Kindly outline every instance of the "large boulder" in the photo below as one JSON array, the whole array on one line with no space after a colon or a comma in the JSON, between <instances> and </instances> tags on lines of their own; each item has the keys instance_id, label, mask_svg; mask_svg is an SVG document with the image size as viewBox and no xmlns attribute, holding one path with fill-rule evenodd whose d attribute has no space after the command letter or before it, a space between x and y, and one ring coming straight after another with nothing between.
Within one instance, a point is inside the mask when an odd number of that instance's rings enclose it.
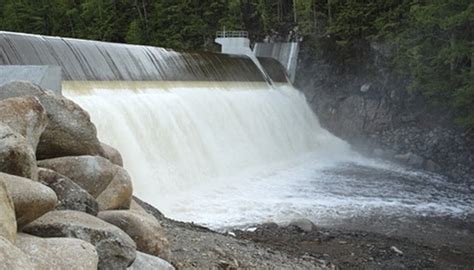
<instances>
[{"instance_id":1,"label":"large boulder","mask_svg":"<svg viewBox=\"0 0 474 270\"><path fill-rule=\"evenodd\" d=\"M17 228L13 203L12 199L8 193L4 183L0 181L0 237L3 237L13 243L15 240Z\"/></svg>"},{"instance_id":2,"label":"large boulder","mask_svg":"<svg viewBox=\"0 0 474 270\"><path fill-rule=\"evenodd\" d=\"M38 168L38 175L39 181L54 190L58 198L58 203L56 206L56 210L72 210L85 212L96 216L98 212L98 204L94 197L71 180L71 179L52 170L44 168Z\"/></svg>"},{"instance_id":3,"label":"large boulder","mask_svg":"<svg viewBox=\"0 0 474 270\"><path fill-rule=\"evenodd\" d=\"M144 212L151 215L157 219L159 221L166 219L165 215L157 209L139 198L133 195L131 207L132 209L132 206L134 211Z\"/></svg>"},{"instance_id":4,"label":"large boulder","mask_svg":"<svg viewBox=\"0 0 474 270\"><path fill-rule=\"evenodd\" d=\"M103 156L104 152L97 137L97 132L95 127L91 121L89 114L78 105L65 97L54 94L28 82L21 81L17 81L0 86L0 99L23 96L34 96L38 98L45 109L49 120L49 124L41 135L36 154L39 159L51 158L64 156L87 155L99 155Z\"/></svg>"},{"instance_id":5,"label":"large boulder","mask_svg":"<svg viewBox=\"0 0 474 270\"><path fill-rule=\"evenodd\" d=\"M141 252L137 252L137 255L135 260L132 265L127 269L130 270L173 270L175 269L171 264L164 260L158 257L147 254Z\"/></svg>"},{"instance_id":6,"label":"large boulder","mask_svg":"<svg viewBox=\"0 0 474 270\"><path fill-rule=\"evenodd\" d=\"M0 237L0 269L5 270L31 270L35 269L33 265L28 256L10 242L2 237Z\"/></svg>"},{"instance_id":7,"label":"large boulder","mask_svg":"<svg viewBox=\"0 0 474 270\"><path fill-rule=\"evenodd\" d=\"M0 180L5 186L13 201L17 225L19 229L30 222L41 216L47 212L55 208L57 201L57 197L53 190L43 184L24 178L2 173L0 173Z\"/></svg>"},{"instance_id":8,"label":"large boulder","mask_svg":"<svg viewBox=\"0 0 474 270\"><path fill-rule=\"evenodd\" d=\"M35 152L41 135L48 124L48 119L45 110L37 98L32 96L24 96L26 97L10 98L0 101L0 121L7 125L25 138Z\"/></svg>"},{"instance_id":9,"label":"large boulder","mask_svg":"<svg viewBox=\"0 0 474 270\"><path fill-rule=\"evenodd\" d=\"M15 245L29 257L36 270L63 269L71 269L94 270L98 268L98 255L94 246L89 243L79 239L67 238L42 238L22 233L19 233Z\"/></svg>"},{"instance_id":10,"label":"large boulder","mask_svg":"<svg viewBox=\"0 0 474 270\"><path fill-rule=\"evenodd\" d=\"M126 170L118 166L115 166L116 172L112 180L105 190L97 197L97 201L99 205L99 210L101 211L105 210L124 209L129 209L132 198L133 189L131 180L129 175Z\"/></svg>"},{"instance_id":11,"label":"large boulder","mask_svg":"<svg viewBox=\"0 0 474 270\"><path fill-rule=\"evenodd\" d=\"M138 203L137 202L135 197L133 197L130 206L130 211L137 212L137 213L142 215L146 215L149 213Z\"/></svg>"},{"instance_id":12,"label":"large boulder","mask_svg":"<svg viewBox=\"0 0 474 270\"><path fill-rule=\"evenodd\" d=\"M37 178L37 167L35 154L33 149L24 137L5 124L0 122L0 172L3 172L36 180Z\"/></svg>"},{"instance_id":13,"label":"large boulder","mask_svg":"<svg viewBox=\"0 0 474 270\"><path fill-rule=\"evenodd\" d=\"M101 143L101 145L104 151L104 157L106 158L113 163L119 166L123 167L123 160L121 155L119 151L111 146L108 145L104 143Z\"/></svg>"},{"instance_id":14,"label":"large boulder","mask_svg":"<svg viewBox=\"0 0 474 270\"><path fill-rule=\"evenodd\" d=\"M95 198L106 189L116 174L116 166L106 159L98 156L78 156L76 157L62 157L38 161L38 166L50 169L68 177L85 190Z\"/></svg>"},{"instance_id":15,"label":"large boulder","mask_svg":"<svg viewBox=\"0 0 474 270\"><path fill-rule=\"evenodd\" d=\"M141 214L135 211L123 210L113 210L111 211L105 211L99 212L98 217L109 223L118 227L128 234L135 242L137 246L137 250L166 259L170 259L170 251L169 244L164 234L163 228L154 217L148 214Z\"/></svg>"},{"instance_id":16,"label":"large boulder","mask_svg":"<svg viewBox=\"0 0 474 270\"><path fill-rule=\"evenodd\" d=\"M91 215L82 212L66 210L60 211L52 211L48 213L26 226L23 231L27 233L43 237L68 237L77 238L88 242L94 245L99 255L99 269L124 269L130 265L134 260L136 255L136 246L134 242L128 235L118 228Z\"/></svg>"}]
</instances>

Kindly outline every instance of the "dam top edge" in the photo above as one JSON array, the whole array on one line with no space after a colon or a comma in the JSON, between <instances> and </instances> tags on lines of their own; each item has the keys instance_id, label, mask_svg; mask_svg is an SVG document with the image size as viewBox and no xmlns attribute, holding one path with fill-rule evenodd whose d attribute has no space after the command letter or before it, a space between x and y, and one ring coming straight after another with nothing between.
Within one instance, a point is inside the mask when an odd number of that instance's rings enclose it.
<instances>
[{"instance_id":1,"label":"dam top edge","mask_svg":"<svg viewBox=\"0 0 474 270\"><path fill-rule=\"evenodd\" d=\"M83 80L63 80L62 83L63 86L80 85L98 85L96 86L105 85L135 85L139 86L141 85L145 86L166 85L178 85L203 86L210 85L208 86L217 85L238 85L245 86L243 85L254 86L264 86L271 87L267 82L255 81L208 81L200 80L178 81L171 80L167 81L166 80L160 81L151 81L147 80L139 81L132 81L112 80L108 81L100 80L95 81ZM287 83L277 83L277 85L290 85Z\"/></svg>"},{"instance_id":2,"label":"dam top edge","mask_svg":"<svg viewBox=\"0 0 474 270\"><path fill-rule=\"evenodd\" d=\"M180 90L193 90L197 91L208 90L248 91L268 91L291 85L287 83L275 83L271 86L265 82L250 82L228 81L223 82L217 81L63 81L62 86L63 92L76 95L89 95L97 91L129 91L133 92L152 91L170 91L179 89Z\"/></svg>"},{"instance_id":3,"label":"dam top edge","mask_svg":"<svg viewBox=\"0 0 474 270\"><path fill-rule=\"evenodd\" d=\"M191 51L173 49L173 48L153 46L151 45L145 45L125 43L109 41L98 40L92 39L86 39L71 37L60 36L54 35L49 35L29 33L19 32L15 32L0 30L0 35L3 34L22 36L26 36L38 38L55 38L65 40L84 42L88 42L105 44L114 45L134 47L139 47L160 48L169 51L175 52L192 54L193 53L200 53L219 54L215 52L205 52L195 51L189 50ZM231 56L233 55L228 55Z\"/></svg>"},{"instance_id":4,"label":"dam top edge","mask_svg":"<svg viewBox=\"0 0 474 270\"><path fill-rule=\"evenodd\" d=\"M6 31L0 30L0 35L4 34L22 36L28 36L38 38L54 38L64 40L83 42L97 43L106 45L119 46L131 47L140 48L161 49L165 51L188 55L193 55L223 56L230 59L234 58L236 59L241 58L251 60L248 56L244 54L232 54L217 52L210 51L188 50L179 49L149 45L134 44L117 42L78 38L71 37L67 37L51 35L36 34L30 33L16 32ZM40 64L35 64L38 66L43 66Z\"/></svg>"},{"instance_id":5,"label":"dam top edge","mask_svg":"<svg viewBox=\"0 0 474 270\"><path fill-rule=\"evenodd\" d=\"M182 51L166 48L144 45L139 45L53 36L4 31L0 31L0 65L49 65L62 67L62 80L85 81L199 81L265 81L264 75L247 55L232 55L213 52Z\"/></svg>"},{"instance_id":6,"label":"dam top edge","mask_svg":"<svg viewBox=\"0 0 474 270\"><path fill-rule=\"evenodd\" d=\"M4 34L22 36L28 36L38 38L55 38L65 40L96 43L112 45L121 46L134 47L141 48L139 47L153 48L157 48L162 49L166 51L187 54L191 55L195 54L206 55L223 55L230 58L249 58L244 54L238 54L240 55L208 51L190 50L185 50L166 47L162 47L150 45L135 44L118 42L98 40L92 39L85 39L72 37L68 37L52 35L48 35L29 33L19 32L15 32L0 30L0 35Z\"/></svg>"}]
</instances>

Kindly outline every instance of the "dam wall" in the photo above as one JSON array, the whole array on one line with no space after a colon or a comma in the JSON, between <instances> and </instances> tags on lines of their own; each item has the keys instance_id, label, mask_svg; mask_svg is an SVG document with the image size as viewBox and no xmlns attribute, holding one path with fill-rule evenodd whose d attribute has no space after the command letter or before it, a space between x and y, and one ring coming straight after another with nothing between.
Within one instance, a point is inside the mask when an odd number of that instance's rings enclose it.
<instances>
[{"instance_id":1,"label":"dam wall","mask_svg":"<svg viewBox=\"0 0 474 270\"><path fill-rule=\"evenodd\" d=\"M265 82L264 75L249 57L242 55L233 55L204 52L180 52L164 48L123 44L95 41L7 32L0 31L0 65L39 65L58 66L62 68L62 79L66 81L232 81Z\"/></svg>"},{"instance_id":2,"label":"dam wall","mask_svg":"<svg viewBox=\"0 0 474 270\"><path fill-rule=\"evenodd\" d=\"M24 81L29 81L46 89L52 90L57 94L61 94L61 87L62 80L61 67L57 66L30 66L8 65L0 65L0 85L19 80Z\"/></svg>"},{"instance_id":3,"label":"dam wall","mask_svg":"<svg viewBox=\"0 0 474 270\"><path fill-rule=\"evenodd\" d=\"M288 83L284 67L276 60L269 58L259 59L272 78L270 84L260 69L248 56L207 53L181 52L160 48L4 32L0 32L0 64L8 66L50 65L62 67L63 94L88 112L101 141L117 149L122 154L124 167L129 172L133 182L134 194L162 210L167 216L176 217L184 213L177 196L181 195L189 198L201 194L198 190L211 190L216 187L239 183L240 179L259 179L276 168L283 168L288 164L295 164L309 155L322 156L325 161L338 160L340 156L348 156L349 146L320 126L318 118L308 105L305 96ZM262 197L246 194L246 200Z\"/></svg>"},{"instance_id":4,"label":"dam wall","mask_svg":"<svg viewBox=\"0 0 474 270\"><path fill-rule=\"evenodd\" d=\"M254 54L258 57L272 58L275 59L282 64L286 71L291 82L295 81L297 62L298 64L299 43L295 42L275 42L277 43L269 42L271 43L264 42L260 42L255 44L254 50Z\"/></svg>"}]
</instances>

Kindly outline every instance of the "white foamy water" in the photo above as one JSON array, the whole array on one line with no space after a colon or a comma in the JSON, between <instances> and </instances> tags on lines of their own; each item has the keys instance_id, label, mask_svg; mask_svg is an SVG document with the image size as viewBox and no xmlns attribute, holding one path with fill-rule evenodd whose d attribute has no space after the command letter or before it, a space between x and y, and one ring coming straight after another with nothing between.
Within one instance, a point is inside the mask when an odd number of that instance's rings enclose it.
<instances>
[{"instance_id":1,"label":"white foamy water","mask_svg":"<svg viewBox=\"0 0 474 270\"><path fill-rule=\"evenodd\" d=\"M133 90L92 86L85 95L74 89L66 89L66 94L87 110L98 129L100 139L120 150L124 159L125 166L132 176L136 195L155 206L171 218L187 221L192 221L215 228L219 228L271 221L284 222L299 217L309 217L321 225L336 219L382 211L386 213L411 213L422 215L464 215L472 212L473 200L462 188L451 186L434 176L410 171L382 162L364 159L352 152L348 144L332 135L321 127L302 94L288 86L272 89L251 89L234 84L224 85L219 83L206 86L169 86L164 90L148 85Z\"/></svg>"}]
</instances>

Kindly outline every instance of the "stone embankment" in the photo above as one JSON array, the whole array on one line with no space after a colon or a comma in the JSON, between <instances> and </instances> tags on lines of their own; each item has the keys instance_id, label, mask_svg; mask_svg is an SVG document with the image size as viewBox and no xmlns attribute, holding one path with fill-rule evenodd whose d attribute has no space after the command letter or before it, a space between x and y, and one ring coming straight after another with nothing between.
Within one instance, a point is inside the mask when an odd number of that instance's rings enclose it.
<instances>
[{"instance_id":1,"label":"stone embankment","mask_svg":"<svg viewBox=\"0 0 474 270\"><path fill-rule=\"evenodd\" d=\"M0 87L0 269L174 269L166 260L170 260L170 247L159 221L136 205L131 210L133 186L130 176L122 166L122 159L118 151L100 142L97 138L96 130L87 112L70 100L26 82L14 82Z\"/></svg>"},{"instance_id":2,"label":"stone embankment","mask_svg":"<svg viewBox=\"0 0 474 270\"><path fill-rule=\"evenodd\" d=\"M233 269L240 268L267 269L271 268L288 269L328 269L322 262L311 259L303 259L267 249L248 241L217 233L191 224L178 222L167 219L157 210L133 197L132 179L123 166L122 157L117 150L100 142L97 137L96 130L87 112L71 101L27 82L13 82L0 87L0 270L25 269L176 269Z\"/></svg>"}]
</instances>

